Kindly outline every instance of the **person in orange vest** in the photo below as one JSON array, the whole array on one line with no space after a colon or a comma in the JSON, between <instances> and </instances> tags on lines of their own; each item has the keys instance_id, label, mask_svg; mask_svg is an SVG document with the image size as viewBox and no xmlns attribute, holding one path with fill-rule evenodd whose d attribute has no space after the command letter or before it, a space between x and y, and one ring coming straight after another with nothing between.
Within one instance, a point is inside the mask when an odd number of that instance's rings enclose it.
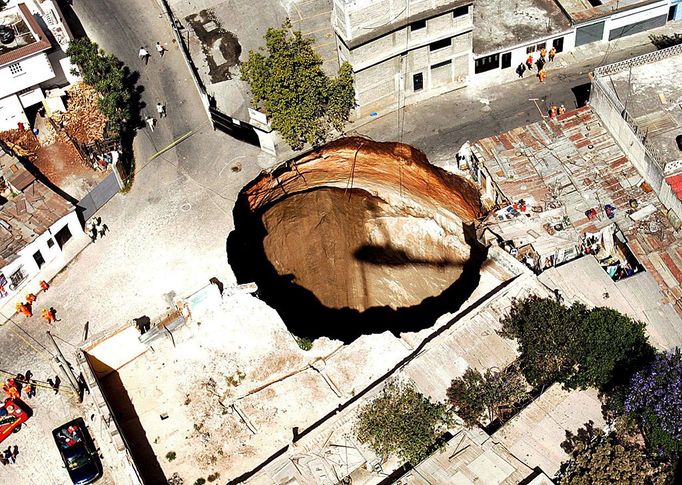
<instances>
[{"instance_id":1,"label":"person in orange vest","mask_svg":"<svg viewBox=\"0 0 682 485\"><path fill-rule=\"evenodd\" d=\"M543 60L545 60L546 54L547 53L546 48L543 47L540 52L540 55Z\"/></svg>"},{"instance_id":2,"label":"person in orange vest","mask_svg":"<svg viewBox=\"0 0 682 485\"><path fill-rule=\"evenodd\" d=\"M558 115L557 114L558 109L556 105L552 105L550 108L549 113L550 118L554 118Z\"/></svg>"},{"instance_id":3,"label":"person in orange vest","mask_svg":"<svg viewBox=\"0 0 682 485\"><path fill-rule=\"evenodd\" d=\"M562 104L561 104L558 111L558 114L561 115L565 114L566 110L565 106Z\"/></svg>"},{"instance_id":4,"label":"person in orange vest","mask_svg":"<svg viewBox=\"0 0 682 485\"><path fill-rule=\"evenodd\" d=\"M36 295L32 293L28 293L26 296L26 299L29 304L31 304L35 302L37 298L36 299Z\"/></svg>"},{"instance_id":5,"label":"person in orange vest","mask_svg":"<svg viewBox=\"0 0 682 485\"><path fill-rule=\"evenodd\" d=\"M546 78L546 73L544 69L541 69L538 74L539 79L541 83L544 83Z\"/></svg>"},{"instance_id":6,"label":"person in orange vest","mask_svg":"<svg viewBox=\"0 0 682 485\"><path fill-rule=\"evenodd\" d=\"M46 291L48 290L50 286L46 281L42 280L41 280L39 284L41 289L41 290Z\"/></svg>"},{"instance_id":7,"label":"person in orange vest","mask_svg":"<svg viewBox=\"0 0 682 485\"><path fill-rule=\"evenodd\" d=\"M17 303L16 308L17 312L22 314L27 317L27 318L32 316L32 311L30 305L24 304L26 303Z\"/></svg>"},{"instance_id":8,"label":"person in orange vest","mask_svg":"<svg viewBox=\"0 0 682 485\"><path fill-rule=\"evenodd\" d=\"M555 47L552 47L549 52L549 61L552 62L554 61L554 58L556 54L556 50Z\"/></svg>"},{"instance_id":9,"label":"person in orange vest","mask_svg":"<svg viewBox=\"0 0 682 485\"><path fill-rule=\"evenodd\" d=\"M534 62L532 53L531 55L530 53L526 61L526 65L529 71L532 70L533 62Z\"/></svg>"},{"instance_id":10,"label":"person in orange vest","mask_svg":"<svg viewBox=\"0 0 682 485\"><path fill-rule=\"evenodd\" d=\"M51 324L56 320L56 316L55 312L52 308L48 309L44 307L41 311L41 317L47 321L47 323Z\"/></svg>"}]
</instances>

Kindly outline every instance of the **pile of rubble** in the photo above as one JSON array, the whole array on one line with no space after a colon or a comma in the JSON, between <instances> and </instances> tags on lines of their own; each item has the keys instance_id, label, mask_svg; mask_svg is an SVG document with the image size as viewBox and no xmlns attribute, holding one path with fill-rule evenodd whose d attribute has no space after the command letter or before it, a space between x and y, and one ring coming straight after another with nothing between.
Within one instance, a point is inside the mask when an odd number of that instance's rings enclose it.
<instances>
[{"instance_id":1,"label":"pile of rubble","mask_svg":"<svg viewBox=\"0 0 682 485\"><path fill-rule=\"evenodd\" d=\"M67 111L54 113L51 117L54 121L68 133L68 135L79 143L84 144L104 140L104 131L108 120L100 110L98 104L100 97L99 93L93 87L81 82L75 84L68 89Z\"/></svg>"},{"instance_id":2,"label":"pile of rubble","mask_svg":"<svg viewBox=\"0 0 682 485\"><path fill-rule=\"evenodd\" d=\"M33 162L40 147L40 144L37 138L31 130L25 130L16 129L0 132L0 139L8 145L10 149L14 151L17 155L25 157Z\"/></svg>"}]
</instances>

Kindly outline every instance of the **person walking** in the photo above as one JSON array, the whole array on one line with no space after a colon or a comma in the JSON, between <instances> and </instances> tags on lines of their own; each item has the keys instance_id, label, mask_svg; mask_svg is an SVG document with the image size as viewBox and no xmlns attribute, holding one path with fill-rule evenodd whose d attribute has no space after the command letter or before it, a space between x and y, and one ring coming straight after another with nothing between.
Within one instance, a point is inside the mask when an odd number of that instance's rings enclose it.
<instances>
[{"instance_id":1,"label":"person walking","mask_svg":"<svg viewBox=\"0 0 682 485\"><path fill-rule=\"evenodd\" d=\"M11 446L9 446L4 452L4 459L8 461L8 463L15 463L15 459L12 453Z\"/></svg>"},{"instance_id":2,"label":"person walking","mask_svg":"<svg viewBox=\"0 0 682 485\"><path fill-rule=\"evenodd\" d=\"M50 379L49 377L46 381L55 392L55 394L58 394L61 381L62 380L58 377L60 376L55 376L55 380Z\"/></svg>"},{"instance_id":3,"label":"person walking","mask_svg":"<svg viewBox=\"0 0 682 485\"><path fill-rule=\"evenodd\" d=\"M49 285L46 281L42 280L41 280L39 284L42 291L46 291L49 289Z\"/></svg>"},{"instance_id":4,"label":"person walking","mask_svg":"<svg viewBox=\"0 0 682 485\"><path fill-rule=\"evenodd\" d=\"M159 115L159 118L163 118L167 116L166 115L165 105L157 101L156 108Z\"/></svg>"},{"instance_id":5,"label":"person walking","mask_svg":"<svg viewBox=\"0 0 682 485\"><path fill-rule=\"evenodd\" d=\"M549 62L553 62L556 54L556 48L554 47L552 47L549 52Z\"/></svg>"},{"instance_id":6,"label":"person walking","mask_svg":"<svg viewBox=\"0 0 682 485\"><path fill-rule=\"evenodd\" d=\"M31 293L28 293L26 296L26 301L30 304L34 303L36 300L37 299L35 294Z\"/></svg>"},{"instance_id":7,"label":"person walking","mask_svg":"<svg viewBox=\"0 0 682 485\"><path fill-rule=\"evenodd\" d=\"M518 73L519 78L522 78L524 74L526 69L526 65L524 63L520 63L516 70L517 75Z\"/></svg>"},{"instance_id":8,"label":"person walking","mask_svg":"<svg viewBox=\"0 0 682 485\"><path fill-rule=\"evenodd\" d=\"M546 73L543 68L542 70L539 71L538 76L539 80L541 83L545 83L546 77Z\"/></svg>"},{"instance_id":9,"label":"person walking","mask_svg":"<svg viewBox=\"0 0 682 485\"><path fill-rule=\"evenodd\" d=\"M156 122L155 118L148 116L146 116L145 120L150 129L151 133L152 131L153 133Z\"/></svg>"},{"instance_id":10,"label":"person walking","mask_svg":"<svg viewBox=\"0 0 682 485\"><path fill-rule=\"evenodd\" d=\"M526 65L529 71L532 70L533 62L534 62L532 53L531 55L530 53L526 61Z\"/></svg>"},{"instance_id":11,"label":"person walking","mask_svg":"<svg viewBox=\"0 0 682 485\"><path fill-rule=\"evenodd\" d=\"M41 315L44 320L49 324L53 324L55 322L56 318L55 311L54 313L52 309L43 308L41 311Z\"/></svg>"},{"instance_id":12,"label":"person walking","mask_svg":"<svg viewBox=\"0 0 682 485\"><path fill-rule=\"evenodd\" d=\"M543 47L540 51L540 56L543 61L544 61L546 56L547 52L545 47Z\"/></svg>"},{"instance_id":13,"label":"person walking","mask_svg":"<svg viewBox=\"0 0 682 485\"><path fill-rule=\"evenodd\" d=\"M105 235L108 230L108 226L107 225L100 222L101 223L96 226L99 237L101 238Z\"/></svg>"},{"instance_id":14,"label":"person walking","mask_svg":"<svg viewBox=\"0 0 682 485\"><path fill-rule=\"evenodd\" d=\"M145 65L147 65L150 56L148 51L143 47L142 48L141 46L138 54L139 58L145 62Z\"/></svg>"},{"instance_id":15,"label":"person walking","mask_svg":"<svg viewBox=\"0 0 682 485\"><path fill-rule=\"evenodd\" d=\"M19 453L19 449L17 445L14 445L13 449L12 450L12 458L15 463L16 461L16 457L17 457Z\"/></svg>"},{"instance_id":16,"label":"person walking","mask_svg":"<svg viewBox=\"0 0 682 485\"><path fill-rule=\"evenodd\" d=\"M156 49L160 56L162 58L166 50L165 47L160 44L160 42L156 42Z\"/></svg>"}]
</instances>

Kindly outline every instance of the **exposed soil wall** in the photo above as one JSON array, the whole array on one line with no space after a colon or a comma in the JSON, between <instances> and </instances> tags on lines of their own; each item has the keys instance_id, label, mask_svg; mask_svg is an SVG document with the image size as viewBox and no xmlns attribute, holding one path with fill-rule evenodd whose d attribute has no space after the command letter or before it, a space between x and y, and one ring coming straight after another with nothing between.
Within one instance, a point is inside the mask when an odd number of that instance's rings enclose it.
<instances>
[{"instance_id":1,"label":"exposed soil wall","mask_svg":"<svg viewBox=\"0 0 682 485\"><path fill-rule=\"evenodd\" d=\"M281 168L274 174L261 176L244 189L235 207L235 230L228 239L228 259L240 282L256 281L262 298L278 311L293 333L308 337L326 336L348 341L364 333L416 330L429 326L443 313L456 310L475 288L485 253L470 236L471 222L482 212L477 189L465 180L431 166L422 153L409 146L395 143L379 143L360 138L352 138L338 141Z\"/></svg>"}]
</instances>

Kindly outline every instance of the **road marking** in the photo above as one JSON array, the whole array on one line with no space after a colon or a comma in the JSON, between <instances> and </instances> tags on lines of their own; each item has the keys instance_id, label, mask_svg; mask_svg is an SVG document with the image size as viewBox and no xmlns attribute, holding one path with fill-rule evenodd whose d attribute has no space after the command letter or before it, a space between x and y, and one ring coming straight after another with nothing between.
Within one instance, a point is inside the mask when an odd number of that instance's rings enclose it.
<instances>
[{"instance_id":1,"label":"road marking","mask_svg":"<svg viewBox=\"0 0 682 485\"><path fill-rule=\"evenodd\" d=\"M194 129L185 134L175 140L165 147L158 151L150 157L148 161L152 161L153 160L165 152L169 150L177 145L181 142L188 138L194 133Z\"/></svg>"}]
</instances>

